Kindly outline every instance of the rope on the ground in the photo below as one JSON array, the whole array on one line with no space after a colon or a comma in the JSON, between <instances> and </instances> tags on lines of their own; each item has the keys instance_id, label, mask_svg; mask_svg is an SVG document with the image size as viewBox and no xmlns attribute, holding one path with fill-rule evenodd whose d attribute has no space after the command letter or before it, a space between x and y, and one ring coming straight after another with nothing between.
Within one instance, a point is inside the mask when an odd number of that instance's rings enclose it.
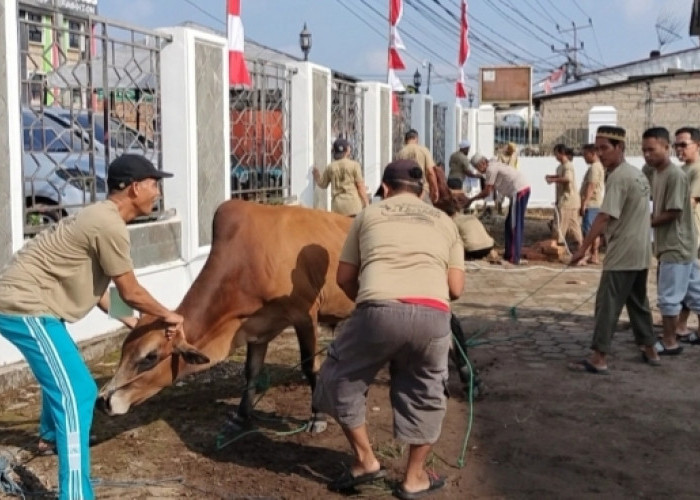
<instances>
[{"instance_id":1,"label":"rope on the ground","mask_svg":"<svg viewBox=\"0 0 700 500\"><path fill-rule=\"evenodd\" d=\"M460 355L465 362L469 370L470 378L468 395L469 409L469 414L467 426L464 437L460 456L458 457L457 464L459 468L463 468L466 464L465 458L467 449L468 441L470 436L473 423L473 400L474 378L474 374L472 366L458 338L453 334L454 343Z\"/></svg>"},{"instance_id":2,"label":"rope on the ground","mask_svg":"<svg viewBox=\"0 0 700 500\"><path fill-rule=\"evenodd\" d=\"M13 467L13 460L4 453L0 453L0 492L9 495L18 496L24 499L25 497L24 493L21 487L15 482L11 476L11 474Z\"/></svg>"},{"instance_id":3,"label":"rope on the ground","mask_svg":"<svg viewBox=\"0 0 700 500\"><path fill-rule=\"evenodd\" d=\"M241 433L228 440L225 440L227 432L225 430L220 430L216 438L216 447L217 451L222 449L230 445L248 435L259 433L274 436L289 436L306 431L308 427L308 423L304 423L296 428L286 431L270 431L258 428L252 429ZM246 383L241 389L247 390L253 386L260 392L252 406L253 410L266 394L268 390L272 385L272 378L264 368L254 381ZM291 377L296 369L300 367L306 362L312 359L326 351L328 347L324 347L312 355L304 359L286 371L285 376L276 378L275 382L284 381ZM283 424L288 422L284 416L279 418L261 418L261 420Z\"/></svg>"}]
</instances>

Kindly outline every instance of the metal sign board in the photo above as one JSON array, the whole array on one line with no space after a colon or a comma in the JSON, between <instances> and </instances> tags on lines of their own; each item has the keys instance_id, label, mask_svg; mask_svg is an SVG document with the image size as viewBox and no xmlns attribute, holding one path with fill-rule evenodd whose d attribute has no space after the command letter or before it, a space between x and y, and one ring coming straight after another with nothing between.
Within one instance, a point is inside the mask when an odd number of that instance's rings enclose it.
<instances>
[{"instance_id":1,"label":"metal sign board","mask_svg":"<svg viewBox=\"0 0 700 500\"><path fill-rule=\"evenodd\" d=\"M532 71L532 66L496 66L492 67L480 67L480 90L479 94L481 103L506 104L529 104L531 99Z\"/></svg>"}]
</instances>

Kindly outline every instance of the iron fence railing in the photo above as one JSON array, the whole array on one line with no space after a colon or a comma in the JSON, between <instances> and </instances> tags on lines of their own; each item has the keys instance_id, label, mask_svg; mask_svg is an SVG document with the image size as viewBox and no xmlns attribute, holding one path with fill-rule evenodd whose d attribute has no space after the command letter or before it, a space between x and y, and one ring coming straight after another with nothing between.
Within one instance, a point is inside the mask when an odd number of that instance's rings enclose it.
<instances>
[{"instance_id":1,"label":"iron fence railing","mask_svg":"<svg viewBox=\"0 0 700 500\"><path fill-rule=\"evenodd\" d=\"M364 114L365 110L364 99L365 90L355 83L335 77L332 82L331 107L331 140L342 138L348 140L351 145L351 157L361 164L364 172Z\"/></svg>"},{"instance_id":2,"label":"iron fence railing","mask_svg":"<svg viewBox=\"0 0 700 500\"><path fill-rule=\"evenodd\" d=\"M395 94L394 98L397 100L398 112L392 114L393 125L392 150L392 157L393 159L404 144L404 135L411 128L412 112L412 99L405 94Z\"/></svg>"},{"instance_id":3,"label":"iron fence railing","mask_svg":"<svg viewBox=\"0 0 700 500\"><path fill-rule=\"evenodd\" d=\"M432 153L435 162L445 165L446 132L447 106L443 104L437 104L433 106L433 114Z\"/></svg>"},{"instance_id":4,"label":"iron fence railing","mask_svg":"<svg viewBox=\"0 0 700 500\"><path fill-rule=\"evenodd\" d=\"M111 160L124 153L136 153L148 157L158 168L162 168L162 155L160 113L160 53L169 38L161 34L94 16L71 17L57 10L20 5L20 9L34 9L31 16L22 10L18 20L20 60L21 105L21 124L23 140L23 190L25 202L25 234L31 234L90 203L107 198L106 169ZM159 216L163 210L161 199L153 216Z\"/></svg>"},{"instance_id":5,"label":"iron fence railing","mask_svg":"<svg viewBox=\"0 0 700 500\"><path fill-rule=\"evenodd\" d=\"M248 60L248 66L253 86L246 88L231 88L230 95L231 139L231 197L253 200L267 203L279 201L290 195L291 185L290 157L291 105L291 80L292 72L284 65L262 60Z\"/></svg>"}]
</instances>

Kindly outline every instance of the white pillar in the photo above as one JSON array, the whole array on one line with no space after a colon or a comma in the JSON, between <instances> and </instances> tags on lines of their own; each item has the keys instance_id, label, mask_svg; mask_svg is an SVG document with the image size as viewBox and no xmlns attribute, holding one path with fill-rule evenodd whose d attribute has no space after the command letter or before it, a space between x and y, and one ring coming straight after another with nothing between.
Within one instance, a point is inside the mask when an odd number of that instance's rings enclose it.
<instances>
[{"instance_id":1,"label":"white pillar","mask_svg":"<svg viewBox=\"0 0 700 500\"><path fill-rule=\"evenodd\" d=\"M365 89L364 98L364 153L363 164L365 176L365 182L370 192L370 198L381 182L382 170L385 166L384 162L391 157L392 141L391 143L393 122L391 112L391 88L386 84L375 82L361 82L360 86ZM384 103L381 101L384 95Z\"/></svg>"},{"instance_id":2,"label":"white pillar","mask_svg":"<svg viewBox=\"0 0 700 500\"><path fill-rule=\"evenodd\" d=\"M222 201L230 198L230 127L227 42L225 38L191 28L173 27L160 30L172 36L172 43L166 44L161 53L161 70L163 155L164 170L172 172L175 177L164 180L165 209L175 208L182 224L182 258L187 262L208 252L209 246L199 247L199 224L211 224L211 220L200 220L199 177L197 127L197 77L195 69L195 53L196 43L205 43L221 50L223 59L221 79L224 83L220 116L211 116L209 120L223 120L225 164L220 167L225 170L219 192L211 193Z\"/></svg>"},{"instance_id":3,"label":"white pillar","mask_svg":"<svg viewBox=\"0 0 700 500\"><path fill-rule=\"evenodd\" d=\"M7 262L13 253L22 247L24 240L24 206L22 190L23 181L22 160L23 153L20 110L20 97L19 54L17 25L18 21L17 4L16 0L0 0L0 8L3 12L0 16L0 47L4 47L3 60L0 64L0 113L0 143L6 144L0 150L0 168L4 170L0 175L4 185L0 186L0 213L2 225L0 232L0 268Z\"/></svg>"},{"instance_id":4,"label":"white pillar","mask_svg":"<svg viewBox=\"0 0 700 500\"><path fill-rule=\"evenodd\" d=\"M476 119L477 140L476 144L477 148L472 150L490 158L494 156L495 130L495 110L492 105L486 104L479 107ZM472 139L472 144L476 143Z\"/></svg>"},{"instance_id":5,"label":"white pillar","mask_svg":"<svg viewBox=\"0 0 700 500\"><path fill-rule=\"evenodd\" d=\"M446 160L446 167L449 172L449 169L447 163L452 153L453 153L457 150L459 142L464 138L462 132L462 108L455 100L447 105L445 129L445 151L444 157Z\"/></svg>"},{"instance_id":6,"label":"white pillar","mask_svg":"<svg viewBox=\"0 0 700 500\"><path fill-rule=\"evenodd\" d=\"M331 73L329 69L307 62L296 62L288 64L297 70L292 80L291 94L291 194L297 198L299 205L330 209L330 190L321 190L315 187L311 170L314 166L322 170L330 163L330 136L331 132L330 123ZM314 88L314 78L315 74L317 82L326 82L322 85L317 83L318 88Z\"/></svg>"},{"instance_id":7,"label":"white pillar","mask_svg":"<svg viewBox=\"0 0 700 500\"><path fill-rule=\"evenodd\" d=\"M591 143L595 142L595 135L598 127L605 125L612 126L617 126L617 111L615 107L611 106L595 106L590 109L588 116L588 142Z\"/></svg>"},{"instance_id":8,"label":"white pillar","mask_svg":"<svg viewBox=\"0 0 700 500\"><path fill-rule=\"evenodd\" d=\"M432 102L432 97L421 94L408 94L411 100L411 128L415 129L419 135L419 143L425 145L432 153L432 125L433 121Z\"/></svg>"}]
</instances>

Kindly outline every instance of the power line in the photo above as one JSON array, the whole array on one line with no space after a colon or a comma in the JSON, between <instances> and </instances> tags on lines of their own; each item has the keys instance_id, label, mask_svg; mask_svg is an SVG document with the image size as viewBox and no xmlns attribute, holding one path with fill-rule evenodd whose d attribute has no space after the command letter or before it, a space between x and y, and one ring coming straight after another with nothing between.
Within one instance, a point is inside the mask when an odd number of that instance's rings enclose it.
<instances>
[{"instance_id":1,"label":"power line","mask_svg":"<svg viewBox=\"0 0 700 500\"><path fill-rule=\"evenodd\" d=\"M527 22L531 24L541 32L548 36L554 40L561 43L562 40L553 35L549 32L540 27L539 24L533 21L528 17L513 4L512 0L508 0L506 7L510 6L515 13L519 15ZM501 0L501 4L502 2L505 6L506 0Z\"/></svg>"},{"instance_id":2,"label":"power line","mask_svg":"<svg viewBox=\"0 0 700 500\"><path fill-rule=\"evenodd\" d=\"M531 30L526 26L524 26L516 19L511 16L497 5L491 0L486 0L487 4L493 9L497 11L500 15L505 17L509 19L513 22L514 26L519 28L522 31L533 37L538 41L548 47L551 43L545 40Z\"/></svg>"},{"instance_id":3,"label":"power line","mask_svg":"<svg viewBox=\"0 0 700 500\"><path fill-rule=\"evenodd\" d=\"M563 19L567 19L567 17L568 15L558 8L555 3L551 0L547 0L548 3L561 15Z\"/></svg>"},{"instance_id":4,"label":"power line","mask_svg":"<svg viewBox=\"0 0 700 500\"><path fill-rule=\"evenodd\" d=\"M183 0L184 2L193 7L199 11L206 16L212 19L218 23L222 25L226 26L227 24L220 16L218 17L212 14L195 3L190 0Z\"/></svg>"},{"instance_id":5,"label":"power line","mask_svg":"<svg viewBox=\"0 0 700 500\"><path fill-rule=\"evenodd\" d=\"M577 0L572 0L573 3L580 12L583 13L586 18L590 18L590 16L582 9Z\"/></svg>"}]
</instances>

